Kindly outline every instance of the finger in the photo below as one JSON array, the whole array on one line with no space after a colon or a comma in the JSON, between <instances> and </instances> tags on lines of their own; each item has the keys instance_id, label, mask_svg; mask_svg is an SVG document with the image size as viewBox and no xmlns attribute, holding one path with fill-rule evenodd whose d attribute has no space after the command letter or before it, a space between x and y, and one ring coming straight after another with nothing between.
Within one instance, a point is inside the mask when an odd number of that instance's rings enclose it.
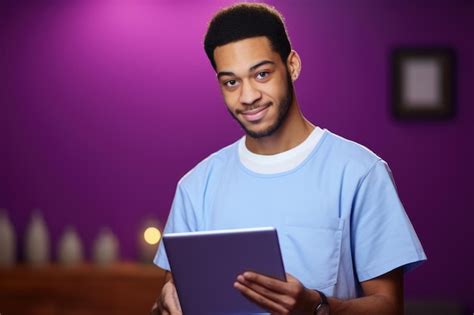
<instances>
[{"instance_id":1,"label":"finger","mask_svg":"<svg viewBox=\"0 0 474 315\"><path fill-rule=\"evenodd\" d=\"M170 313L171 314L177 314L181 313L181 308L177 297L176 292L168 292L165 296L163 302L163 309Z\"/></svg>"},{"instance_id":2,"label":"finger","mask_svg":"<svg viewBox=\"0 0 474 315\"><path fill-rule=\"evenodd\" d=\"M159 313L159 306L157 300L153 305L151 311L150 310L150 315L158 315Z\"/></svg>"},{"instance_id":3,"label":"finger","mask_svg":"<svg viewBox=\"0 0 474 315\"><path fill-rule=\"evenodd\" d=\"M234 282L234 287L240 291L244 296L252 302L260 306L266 310L272 313L287 313L287 311L284 307L265 297L261 295L257 292L242 284L238 282Z\"/></svg>"},{"instance_id":4,"label":"finger","mask_svg":"<svg viewBox=\"0 0 474 315\"><path fill-rule=\"evenodd\" d=\"M182 315L182 312L180 311L175 310L163 309L161 313L159 314L164 315Z\"/></svg>"},{"instance_id":5,"label":"finger","mask_svg":"<svg viewBox=\"0 0 474 315\"><path fill-rule=\"evenodd\" d=\"M252 272L246 272L242 275L247 281L256 283L262 286L267 288L272 291L284 294L287 294L291 293L290 288L288 288L287 284L288 283L283 281L266 276Z\"/></svg>"},{"instance_id":6,"label":"finger","mask_svg":"<svg viewBox=\"0 0 474 315\"><path fill-rule=\"evenodd\" d=\"M176 290L175 288L172 293L173 304L173 308L176 309L177 313L180 314L182 313L182 311L179 300Z\"/></svg>"},{"instance_id":7,"label":"finger","mask_svg":"<svg viewBox=\"0 0 474 315\"><path fill-rule=\"evenodd\" d=\"M299 282L299 280L292 275L288 273L286 273L286 278L287 282L292 283Z\"/></svg>"},{"instance_id":8,"label":"finger","mask_svg":"<svg viewBox=\"0 0 474 315\"><path fill-rule=\"evenodd\" d=\"M160 303L158 309L157 307L156 313L153 313L153 315L157 314L160 315L169 315L168 309L167 308L164 304L164 302L162 303Z\"/></svg>"},{"instance_id":9,"label":"finger","mask_svg":"<svg viewBox=\"0 0 474 315\"><path fill-rule=\"evenodd\" d=\"M174 284L168 283L163 289L162 293L160 297L160 308L164 311L165 311L169 314L180 314L182 313L178 297L176 291Z\"/></svg>"},{"instance_id":10,"label":"finger","mask_svg":"<svg viewBox=\"0 0 474 315\"><path fill-rule=\"evenodd\" d=\"M294 307L295 301L289 296L272 291L267 288L262 286L255 282L250 282L246 280L243 276L239 275L237 279L242 284L263 296L273 301L278 304L283 305L287 309L291 309Z\"/></svg>"}]
</instances>

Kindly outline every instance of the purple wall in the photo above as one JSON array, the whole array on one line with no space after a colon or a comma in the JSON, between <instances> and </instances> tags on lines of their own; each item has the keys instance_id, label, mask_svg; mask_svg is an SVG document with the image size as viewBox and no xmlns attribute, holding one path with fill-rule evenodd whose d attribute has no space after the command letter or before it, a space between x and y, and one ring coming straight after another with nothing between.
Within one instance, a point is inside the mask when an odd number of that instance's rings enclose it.
<instances>
[{"instance_id":1,"label":"purple wall","mask_svg":"<svg viewBox=\"0 0 474 315\"><path fill-rule=\"evenodd\" d=\"M101 226L108 225L117 233L121 243L123 258L136 258L136 241L138 230L144 219L153 216L165 222L177 180L196 163L214 151L238 138L242 133L226 111L211 68L202 49L202 40L207 21L215 10L230 1L80 1L60 5L51 1L0 5L0 102L0 207L7 208L18 232L23 233L32 209L42 208L55 241L66 224L77 227L88 249ZM429 257L429 262L407 277L406 293L413 297L448 297L474 307L473 236L474 204L469 183L473 175L473 143L474 93L472 87L474 68L474 5L472 1L383 1L319 1L270 1L285 14L293 45L303 59L302 75L295 85L305 115L316 124L368 146L388 161L394 173L401 197ZM392 119L389 110L389 48L400 45L449 44L458 51L458 115L450 121L426 122L402 122Z\"/></svg>"}]
</instances>

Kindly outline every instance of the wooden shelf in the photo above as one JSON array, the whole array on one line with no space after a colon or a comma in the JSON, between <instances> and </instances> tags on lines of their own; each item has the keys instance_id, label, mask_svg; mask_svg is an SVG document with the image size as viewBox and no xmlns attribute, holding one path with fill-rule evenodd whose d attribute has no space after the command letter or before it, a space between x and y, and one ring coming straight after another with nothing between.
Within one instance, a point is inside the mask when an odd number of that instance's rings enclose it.
<instances>
[{"instance_id":1,"label":"wooden shelf","mask_svg":"<svg viewBox=\"0 0 474 315\"><path fill-rule=\"evenodd\" d=\"M120 263L105 267L88 264L72 267L53 265L42 267L17 266L12 268L0 268L0 315L21 315L25 314L36 315L103 315L148 314L154 301L159 294L164 280L164 271L153 265L143 265L132 263Z\"/></svg>"}]
</instances>

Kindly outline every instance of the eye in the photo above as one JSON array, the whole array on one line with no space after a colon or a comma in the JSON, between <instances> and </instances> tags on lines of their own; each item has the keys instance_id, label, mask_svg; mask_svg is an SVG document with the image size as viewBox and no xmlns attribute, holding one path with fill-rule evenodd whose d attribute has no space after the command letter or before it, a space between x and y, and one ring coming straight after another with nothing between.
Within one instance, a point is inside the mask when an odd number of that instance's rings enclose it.
<instances>
[{"instance_id":1,"label":"eye","mask_svg":"<svg viewBox=\"0 0 474 315\"><path fill-rule=\"evenodd\" d=\"M262 80L260 79L265 79L269 74L269 72L263 71L259 72L257 74L257 79Z\"/></svg>"},{"instance_id":2,"label":"eye","mask_svg":"<svg viewBox=\"0 0 474 315\"><path fill-rule=\"evenodd\" d=\"M227 80L229 81L225 81L224 84L227 87L234 87L237 83L237 81L235 80Z\"/></svg>"}]
</instances>

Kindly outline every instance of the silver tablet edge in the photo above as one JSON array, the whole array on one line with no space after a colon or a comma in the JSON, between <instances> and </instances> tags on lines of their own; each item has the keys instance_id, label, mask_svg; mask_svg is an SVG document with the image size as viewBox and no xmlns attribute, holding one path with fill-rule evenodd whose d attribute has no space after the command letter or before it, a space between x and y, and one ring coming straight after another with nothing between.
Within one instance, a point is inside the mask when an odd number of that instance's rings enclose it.
<instances>
[{"instance_id":1,"label":"silver tablet edge","mask_svg":"<svg viewBox=\"0 0 474 315\"><path fill-rule=\"evenodd\" d=\"M187 232L171 233L167 233L162 236L165 238L169 238L187 236L209 235L220 234L231 234L238 233L255 232L276 231L276 227L255 227L253 228L245 228L233 229L213 230L205 231Z\"/></svg>"}]
</instances>

